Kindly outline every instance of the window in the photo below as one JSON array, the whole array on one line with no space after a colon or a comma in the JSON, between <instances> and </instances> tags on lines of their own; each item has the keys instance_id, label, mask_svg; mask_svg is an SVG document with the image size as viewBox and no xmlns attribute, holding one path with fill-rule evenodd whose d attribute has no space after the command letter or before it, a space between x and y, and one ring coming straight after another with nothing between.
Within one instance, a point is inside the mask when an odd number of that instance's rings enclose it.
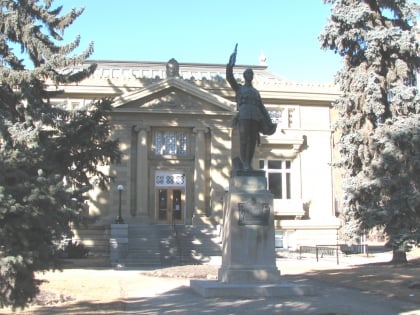
<instances>
[{"instance_id":1,"label":"window","mask_svg":"<svg viewBox=\"0 0 420 315\"><path fill-rule=\"evenodd\" d=\"M260 160L259 165L260 169L266 170L268 189L273 195L274 199L291 199L291 166L292 160Z\"/></svg>"},{"instance_id":2,"label":"window","mask_svg":"<svg viewBox=\"0 0 420 315\"><path fill-rule=\"evenodd\" d=\"M279 109L281 110L269 110L268 112L272 122L277 124L281 124L282 122L283 109Z\"/></svg>"},{"instance_id":3,"label":"window","mask_svg":"<svg viewBox=\"0 0 420 315\"><path fill-rule=\"evenodd\" d=\"M166 130L168 131L161 130L157 130L154 134L154 151L156 155L162 155L183 156L187 156L189 152L190 134L185 130Z\"/></svg>"},{"instance_id":4,"label":"window","mask_svg":"<svg viewBox=\"0 0 420 315\"><path fill-rule=\"evenodd\" d=\"M268 113L270 117L272 122L277 124L282 128L292 128L296 127L298 122L298 118L296 117L297 113L295 107L285 106L287 107L278 108L275 110L268 110Z\"/></svg>"}]
</instances>

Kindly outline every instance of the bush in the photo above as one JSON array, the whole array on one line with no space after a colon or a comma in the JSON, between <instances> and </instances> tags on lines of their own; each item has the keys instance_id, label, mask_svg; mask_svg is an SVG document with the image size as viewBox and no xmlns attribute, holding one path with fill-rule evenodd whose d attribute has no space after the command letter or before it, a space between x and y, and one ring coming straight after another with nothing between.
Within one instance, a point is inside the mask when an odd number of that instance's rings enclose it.
<instances>
[{"instance_id":1,"label":"bush","mask_svg":"<svg viewBox=\"0 0 420 315\"><path fill-rule=\"evenodd\" d=\"M89 250L83 244L76 241L70 240L69 240L62 250L63 256L63 258L72 258L70 259L79 258L84 258L88 256Z\"/></svg>"}]
</instances>

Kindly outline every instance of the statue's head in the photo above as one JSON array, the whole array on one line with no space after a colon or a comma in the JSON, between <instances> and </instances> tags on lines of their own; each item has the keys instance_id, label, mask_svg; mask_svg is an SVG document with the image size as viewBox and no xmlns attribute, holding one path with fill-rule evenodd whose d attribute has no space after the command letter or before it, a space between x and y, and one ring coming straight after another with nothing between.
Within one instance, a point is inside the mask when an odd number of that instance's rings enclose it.
<instances>
[{"instance_id":1,"label":"statue's head","mask_svg":"<svg viewBox=\"0 0 420 315\"><path fill-rule=\"evenodd\" d=\"M250 68L249 68L244 71L243 76L245 80L245 81L250 83L253 79L254 74L252 69Z\"/></svg>"},{"instance_id":2,"label":"statue's head","mask_svg":"<svg viewBox=\"0 0 420 315\"><path fill-rule=\"evenodd\" d=\"M171 77L179 77L179 65L177 61L173 58L171 59L170 59L166 65L166 75L168 78Z\"/></svg>"}]
</instances>

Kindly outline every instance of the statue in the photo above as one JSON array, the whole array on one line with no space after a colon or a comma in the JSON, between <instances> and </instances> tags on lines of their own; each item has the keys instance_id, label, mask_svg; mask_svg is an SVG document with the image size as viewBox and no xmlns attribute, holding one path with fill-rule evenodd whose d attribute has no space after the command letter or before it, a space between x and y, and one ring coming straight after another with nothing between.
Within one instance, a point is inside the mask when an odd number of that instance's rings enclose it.
<instances>
[{"instance_id":1,"label":"statue","mask_svg":"<svg viewBox=\"0 0 420 315\"><path fill-rule=\"evenodd\" d=\"M256 145L259 138L259 133L270 135L275 133L277 125L272 122L266 109L262 102L259 92L252 86L253 75L253 70L249 68L245 70L243 74L245 81L243 85L239 84L235 79L233 75L233 67L235 66L237 51L237 43L234 51L231 55L226 68L226 78L232 88L236 93L237 108L238 112L233 122L238 125L240 142L240 157L241 163L236 163L235 170L241 169L247 171L252 170L252 161Z\"/></svg>"},{"instance_id":2,"label":"statue","mask_svg":"<svg viewBox=\"0 0 420 315\"><path fill-rule=\"evenodd\" d=\"M168 78L171 77L179 77L179 63L173 58L171 58L166 65L166 75Z\"/></svg>"}]
</instances>

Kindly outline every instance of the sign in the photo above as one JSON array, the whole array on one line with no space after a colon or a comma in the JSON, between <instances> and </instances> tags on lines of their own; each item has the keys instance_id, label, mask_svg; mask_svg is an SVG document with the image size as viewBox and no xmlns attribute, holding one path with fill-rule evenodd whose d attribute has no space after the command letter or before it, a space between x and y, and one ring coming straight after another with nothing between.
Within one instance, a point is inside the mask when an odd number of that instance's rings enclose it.
<instances>
[{"instance_id":1,"label":"sign","mask_svg":"<svg viewBox=\"0 0 420 315\"><path fill-rule=\"evenodd\" d=\"M268 203L256 203L254 197L251 202L243 203L238 203L239 216L238 225L268 225L269 221L270 213L270 207Z\"/></svg>"}]
</instances>

